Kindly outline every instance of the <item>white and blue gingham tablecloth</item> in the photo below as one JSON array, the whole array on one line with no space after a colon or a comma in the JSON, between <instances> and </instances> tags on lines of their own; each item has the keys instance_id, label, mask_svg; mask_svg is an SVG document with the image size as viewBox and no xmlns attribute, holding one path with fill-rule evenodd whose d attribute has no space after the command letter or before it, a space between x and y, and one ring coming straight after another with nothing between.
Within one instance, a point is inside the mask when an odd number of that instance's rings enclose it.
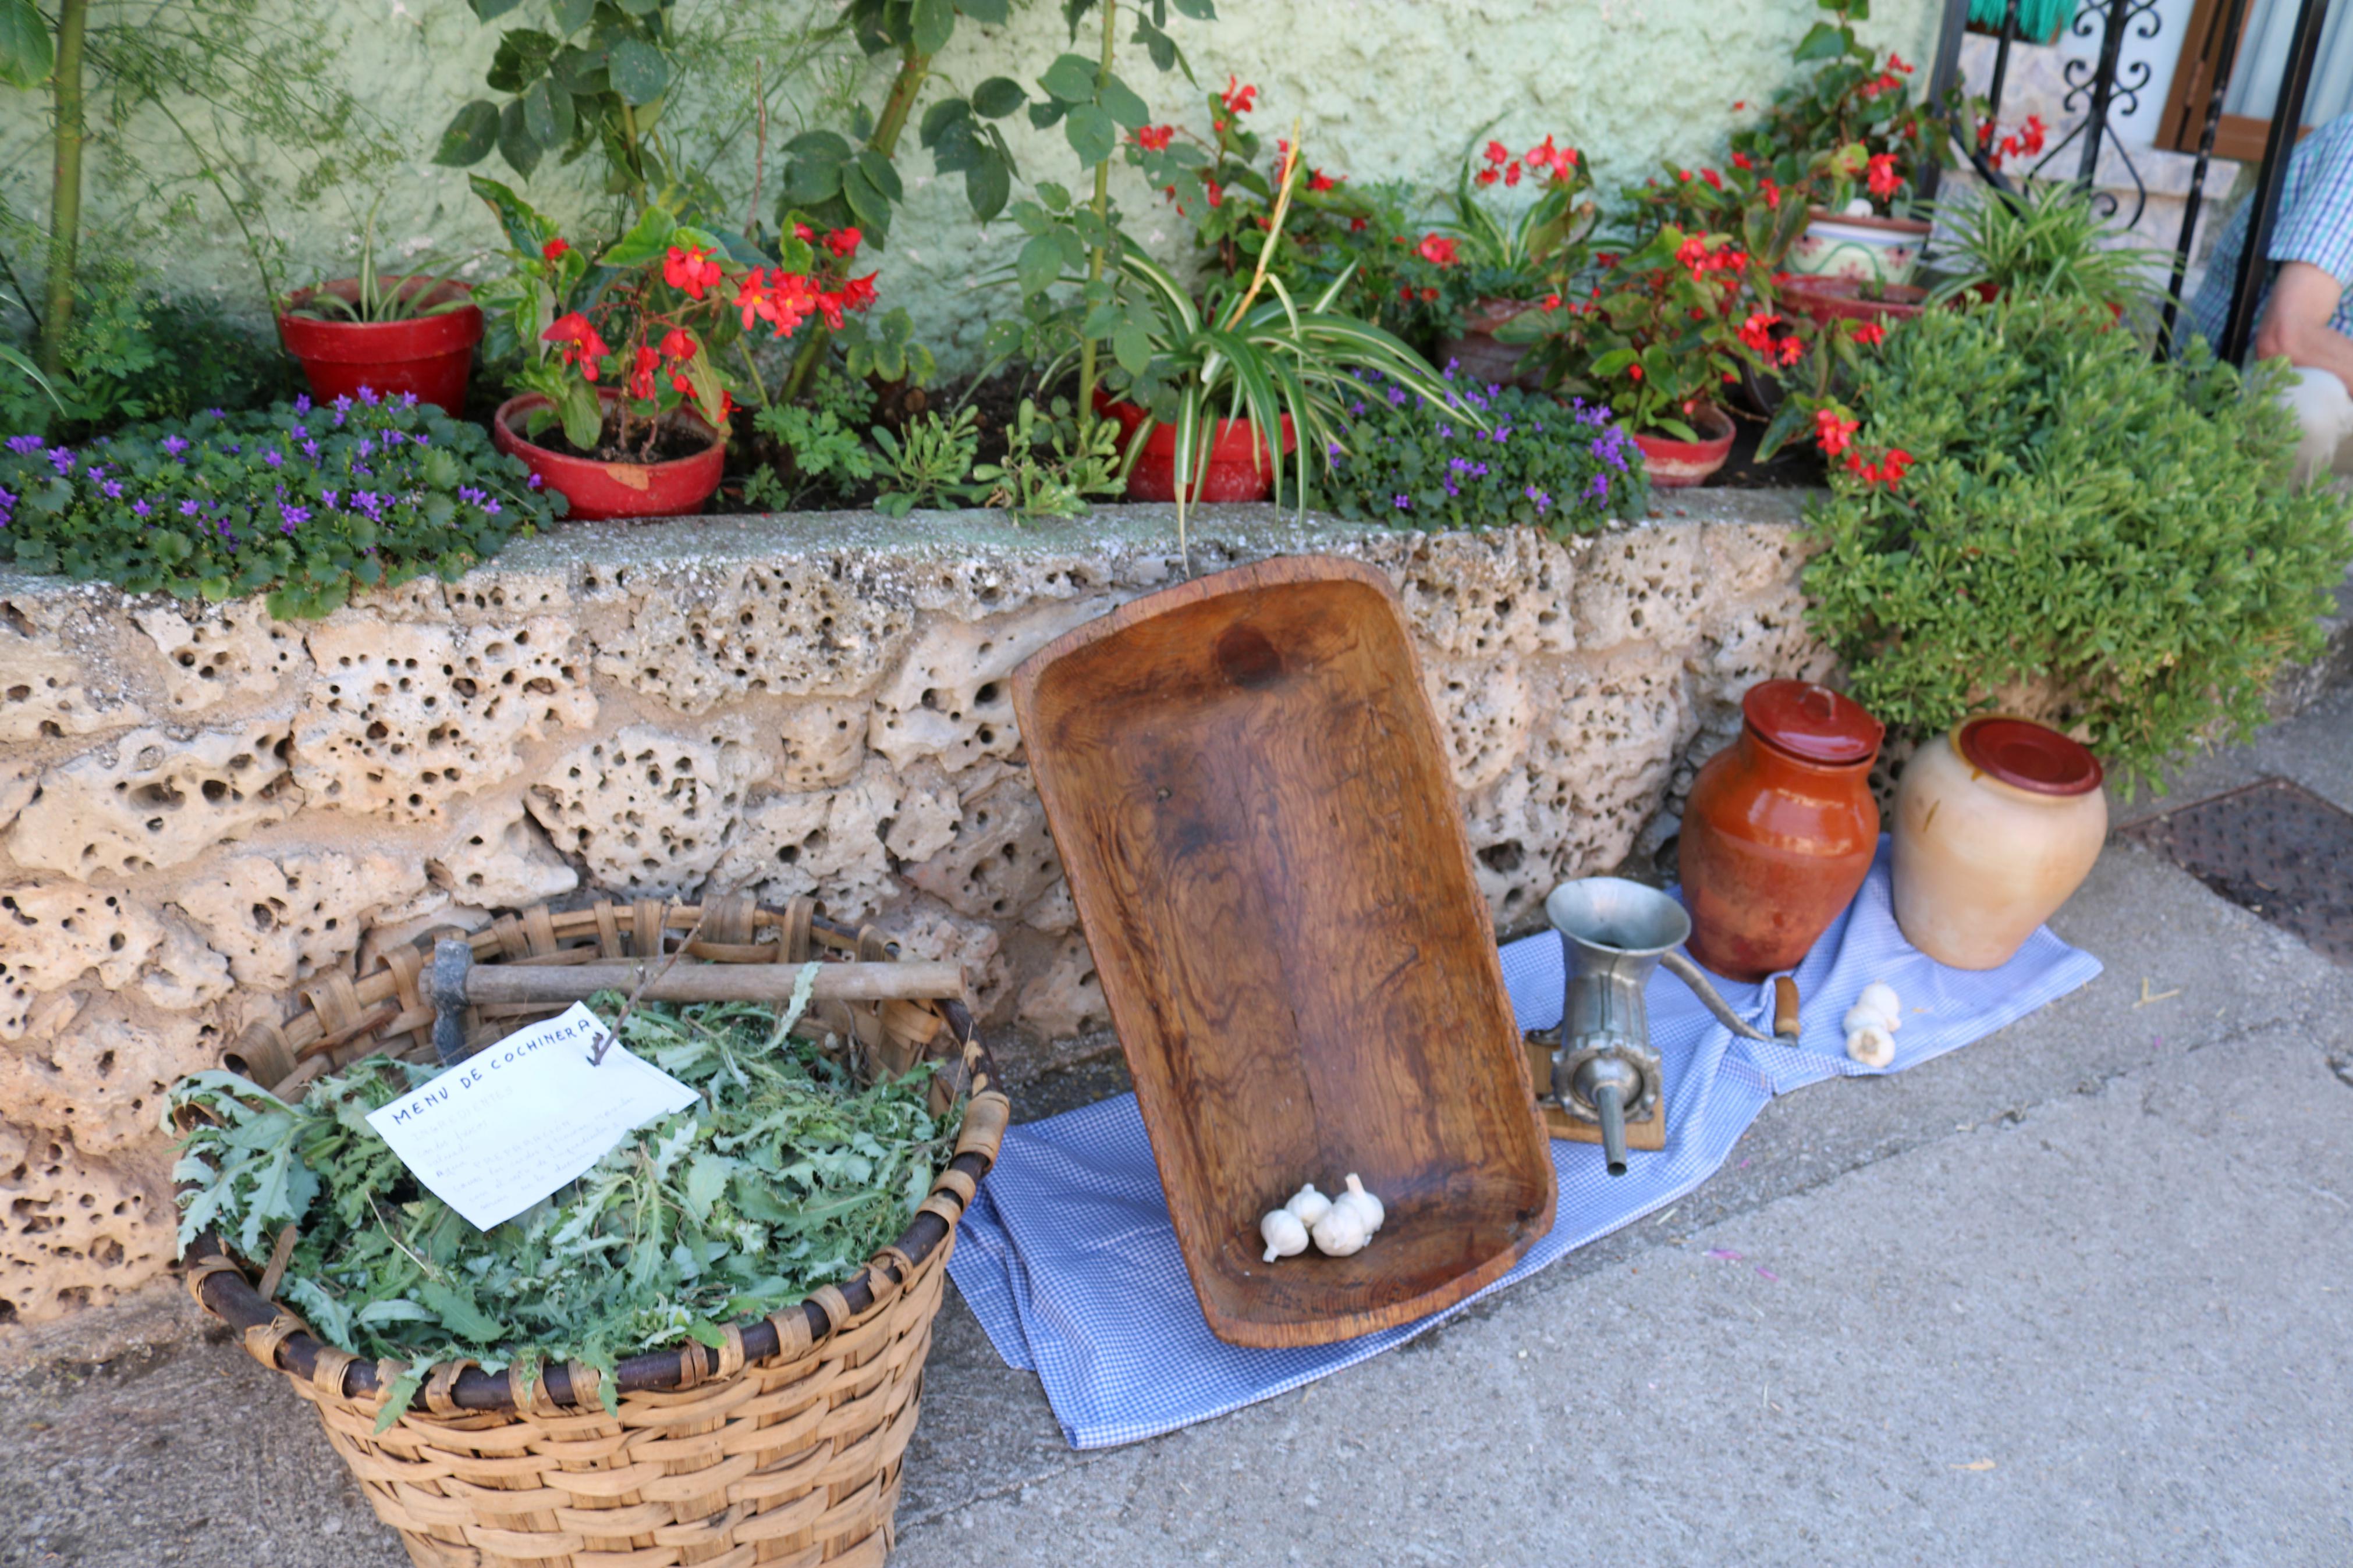
<instances>
[{"instance_id":1,"label":"white and blue gingham tablecloth","mask_svg":"<svg viewBox=\"0 0 2353 1568\"><path fill-rule=\"evenodd\" d=\"M1184 1268L1143 1123L1132 1093L1008 1131L997 1165L959 1227L950 1274L1008 1363L1036 1372L1072 1447L1092 1449L1141 1440L1274 1396L1392 1349L1476 1301L1689 1192L1715 1171L1771 1097L1828 1078L1897 1071L1987 1036L2094 977L2100 962L2041 929L2006 965L1988 973L1951 970L1921 954L1902 937L1891 911L1885 841L1863 890L1795 972L1805 1005L1799 1048L1740 1040L1715 1021L1682 983L1662 970L1646 991L1653 1037L1664 1058L1669 1129L1663 1151L1630 1151L1628 1174L1609 1178L1599 1145L1553 1141L1558 1194L1556 1226L1507 1275L1459 1305L1410 1324L1324 1346L1269 1351L1228 1345L1210 1334ZM1521 1027L1536 1030L1559 1023L1564 967L1558 939L1546 932L1505 946L1501 964ZM1846 1058L1840 1021L1868 982L1892 983L1905 1012L1891 1068L1868 1069ZM1718 986L1738 1012L1770 1031L1770 983Z\"/></svg>"}]
</instances>

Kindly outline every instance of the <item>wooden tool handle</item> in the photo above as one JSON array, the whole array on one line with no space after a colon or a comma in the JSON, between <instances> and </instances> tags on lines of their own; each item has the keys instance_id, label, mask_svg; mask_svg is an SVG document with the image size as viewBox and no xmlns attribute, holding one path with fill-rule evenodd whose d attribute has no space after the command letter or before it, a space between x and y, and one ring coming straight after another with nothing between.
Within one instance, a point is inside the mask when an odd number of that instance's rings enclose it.
<instances>
[{"instance_id":1,"label":"wooden tool handle","mask_svg":"<svg viewBox=\"0 0 2353 1568\"><path fill-rule=\"evenodd\" d=\"M1799 994L1794 979L1785 975L1775 980L1775 1014L1774 1033L1778 1037L1795 1040L1799 1032Z\"/></svg>"},{"instance_id":2,"label":"wooden tool handle","mask_svg":"<svg viewBox=\"0 0 2353 1568\"><path fill-rule=\"evenodd\" d=\"M566 965L477 965L465 974L464 994L469 1004L571 1002L584 1000L600 991L634 992L648 971L661 962L625 960ZM811 995L814 1000L863 1001L962 999L965 981L959 965L942 962L828 963L818 965ZM797 983L802 966L787 964L678 963L645 985L643 999L668 1002L788 1002Z\"/></svg>"}]
</instances>

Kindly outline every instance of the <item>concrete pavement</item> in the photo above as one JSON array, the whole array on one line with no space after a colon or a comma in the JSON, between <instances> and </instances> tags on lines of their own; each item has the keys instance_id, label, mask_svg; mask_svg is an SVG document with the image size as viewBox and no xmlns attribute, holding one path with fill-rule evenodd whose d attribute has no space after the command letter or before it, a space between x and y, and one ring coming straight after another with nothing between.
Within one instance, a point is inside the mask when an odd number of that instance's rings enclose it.
<instances>
[{"instance_id":1,"label":"concrete pavement","mask_svg":"<svg viewBox=\"0 0 2353 1568\"><path fill-rule=\"evenodd\" d=\"M2348 1564L2353 1543L2353 977L2137 847L2115 845L2056 928L2107 962L2100 981L1989 1040L1887 1080L1824 1083L1771 1105L1721 1173L1673 1209L1592 1247L1406 1349L1293 1394L1164 1439L1102 1454L1070 1453L1030 1376L1004 1369L958 1302L943 1315L901 1512L900 1565L1158 1563L1908 1563ZM288 1390L197 1327L182 1297L161 1294L55 1331L0 1336L0 1564L383 1566L403 1563ZM2278 771L2353 807L2353 693L2340 692L2251 749L2193 769L2174 800ZM1029 1087L1029 1109L1117 1088L1116 1068L1097 1061Z\"/></svg>"}]
</instances>

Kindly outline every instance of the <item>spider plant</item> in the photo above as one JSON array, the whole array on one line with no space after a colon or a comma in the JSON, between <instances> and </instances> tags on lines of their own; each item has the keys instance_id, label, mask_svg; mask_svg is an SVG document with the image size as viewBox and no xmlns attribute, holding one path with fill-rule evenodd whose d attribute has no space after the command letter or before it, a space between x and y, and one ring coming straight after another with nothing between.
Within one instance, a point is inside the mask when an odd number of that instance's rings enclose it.
<instances>
[{"instance_id":1,"label":"spider plant","mask_svg":"<svg viewBox=\"0 0 2353 1568\"><path fill-rule=\"evenodd\" d=\"M1380 328L1331 310L1355 271L1351 266L1303 307L1268 269L1299 174L1299 152L1295 136L1257 268L1252 276L1213 278L1198 300L1171 272L1131 247L1117 261L1124 279L1137 287L1145 302L1151 356L1147 367L1134 378L1125 395L1176 430L1175 471L1179 542L1189 570L1187 506L1204 479L1219 421L1246 421L1256 435L1252 456L1265 455L1273 463L1274 500L1280 505L1285 493L1280 435L1287 416L1296 442L1293 493L1303 512L1309 490L1310 460L1328 466L1334 447L1345 448L1345 403L1361 390L1351 371L1376 370L1409 392L1443 403L1452 402L1452 389L1410 347ZM1149 423L1138 428L1131 456L1152 431ZM1466 407L1464 420L1482 426L1485 422Z\"/></svg>"},{"instance_id":2,"label":"spider plant","mask_svg":"<svg viewBox=\"0 0 2353 1568\"><path fill-rule=\"evenodd\" d=\"M1968 270L1938 286L1931 299L1937 303L1971 291L2076 299L2126 310L2141 310L2159 298L2162 289L2154 281L2168 258L2143 247L2109 247L2101 243L2115 233L2096 207L2094 195L2068 181L2026 184L2014 194L1988 191L1968 201L1939 204L1935 211Z\"/></svg>"},{"instance_id":3,"label":"spider plant","mask_svg":"<svg viewBox=\"0 0 2353 1568\"><path fill-rule=\"evenodd\" d=\"M389 278L378 271L375 262L375 206L371 206L365 222L356 279L356 298L347 300L322 285L311 289L299 300L292 295L280 305L284 314L317 320L365 323L391 322L448 313L470 302L463 291L436 301L434 298L449 279L446 275L420 268Z\"/></svg>"}]
</instances>

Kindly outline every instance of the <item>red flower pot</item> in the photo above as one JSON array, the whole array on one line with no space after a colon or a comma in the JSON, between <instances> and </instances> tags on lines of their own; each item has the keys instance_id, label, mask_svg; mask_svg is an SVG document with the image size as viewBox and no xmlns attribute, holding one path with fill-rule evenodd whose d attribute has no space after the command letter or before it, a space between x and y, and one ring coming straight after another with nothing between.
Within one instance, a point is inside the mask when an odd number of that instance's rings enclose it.
<instances>
[{"instance_id":1,"label":"red flower pot","mask_svg":"<svg viewBox=\"0 0 2353 1568\"><path fill-rule=\"evenodd\" d=\"M285 349L302 364L313 398L322 401L356 395L364 388L390 397L408 393L455 416L462 411L473 350L484 331L482 310L470 303L448 312L392 321L366 322L320 319L280 313L277 321ZM427 304L470 296L470 284L413 278L400 285L404 294L431 286ZM347 279L297 291L289 300L297 307L322 291L356 301L360 288L358 279Z\"/></svg>"},{"instance_id":2,"label":"red flower pot","mask_svg":"<svg viewBox=\"0 0 2353 1568\"><path fill-rule=\"evenodd\" d=\"M1725 465L1734 442L1735 429L1729 416L1714 405L1703 405L1687 421L1703 433L1704 440L1688 443L1665 435L1634 431L1632 438L1643 453L1651 485L1660 488L1688 488L1703 483Z\"/></svg>"},{"instance_id":3,"label":"red flower pot","mask_svg":"<svg viewBox=\"0 0 2353 1568\"><path fill-rule=\"evenodd\" d=\"M726 442L702 418L682 408L667 416L672 424L708 439L708 447L690 457L652 463L608 462L561 453L535 445L522 434L524 416L549 404L543 395L530 393L504 402L492 416L491 434L497 449L522 459L537 478L567 499L569 521L614 521L699 514L723 479ZM607 408L618 399L609 389L600 395Z\"/></svg>"},{"instance_id":4,"label":"red flower pot","mask_svg":"<svg viewBox=\"0 0 2353 1568\"><path fill-rule=\"evenodd\" d=\"M1776 289L1784 309L1810 317L1821 328L1839 321L1883 321L1913 320L1926 308L1927 290L1910 285L1868 285L1861 279L1829 277L1791 277L1777 282ZM1878 297L1873 299L1864 292L1869 287Z\"/></svg>"},{"instance_id":5,"label":"red flower pot","mask_svg":"<svg viewBox=\"0 0 2353 1568\"><path fill-rule=\"evenodd\" d=\"M1196 473L1190 500L1194 502L1240 502L1265 500L1274 493L1274 468L1265 445L1248 420L1219 420L1205 468ZM1126 496L1129 500L1166 502L1176 500L1176 431L1173 424L1156 423L1129 475ZM1123 450L1138 427L1151 419L1148 411L1134 405L1111 400L1098 394L1097 411L1119 423ZM1296 450L1293 421L1287 414L1280 418L1285 455Z\"/></svg>"}]
</instances>

